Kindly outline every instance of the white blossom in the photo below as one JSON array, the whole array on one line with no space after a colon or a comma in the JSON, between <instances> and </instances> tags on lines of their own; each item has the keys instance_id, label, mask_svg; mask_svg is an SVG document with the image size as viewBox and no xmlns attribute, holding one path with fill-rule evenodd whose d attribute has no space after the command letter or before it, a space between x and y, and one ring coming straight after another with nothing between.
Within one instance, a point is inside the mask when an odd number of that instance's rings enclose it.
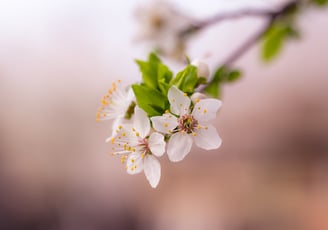
<instances>
[{"instance_id":1,"label":"white blossom","mask_svg":"<svg viewBox=\"0 0 328 230\"><path fill-rule=\"evenodd\" d=\"M157 49L163 54L173 58L180 59L184 57L185 53L185 43L184 39L181 35L181 32L187 28L190 24L190 19L186 17L180 13L176 11L173 5L166 1L157 0L145 6L139 7L136 12L137 19L140 25L139 31L138 40L142 40L151 42L153 46Z\"/></svg>"},{"instance_id":2,"label":"white blossom","mask_svg":"<svg viewBox=\"0 0 328 230\"><path fill-rule=\"evenodd\" d=\"M196 59L191 62L191 65L196 66L198 71L197 72L198 77L203 77L208 78L210 73L209 68L207 64L197 59Z\"/></svg>"},{"instance_id":3,"label":"white blossom","mask_svg":"<svg viewBox=\"0 0 328 230\"><path fill-rule=\"evenodd\" d=\"M116 131L118 133L106 140L112 144L113 155L120 155L122 163L126 163L126 169L129 174L136 174L144 171L146 177L148 181L153 188L157 187L161 174L161 167L159 161L155 158L162 156L165 151L165 145L164 136L157 132L151 132L150 120L145 112L136 105L133 124L119 125Z\"/></svg>"},{"instance_id":4,"label":"white blossom","mask_svg":"<svg viewBox=\"0 0 328 230\"><path fill-rule=\"evenodd\" d=\"M190 152L193 141L199 147L209 151L220 147L222 141L217 132L214 126L208 123L216 117L216 113L221 106L221 101L216 99L207 99L197 100L193 107L192 111L190 111L191 102L190 98L175 86L172 86L168 92L168 97L170 104L170 112L165 113L163 116L156 116L151 118L154 129L160 132L171 135L168 144L167 151L169 159L174 162L181 161Z\"/></svg>"},{"instance_id":5,"label":"white blossom","mask_svg":"<svg viewBox=\"0 0 328 230\"><path fill-rule=\"evenodd\" d=\"M111 87L108 91L103 97L101 101L102 105L98 108L98 110L96 118L97 121L124 118L126 115L132 103L134 103L134 95L132 89L130 88L127 90L120 88L122 87L117 85L121 83L120 79L116 82L113 82Z\"/></svg>"},{"instance_id":6,"label":"white blossom","mask_svg":"<svg viewBox=\"0 0 328 230\"><path fill-rule=\"evenodd\" d=\"M119 85L121 82L119 79L117 82L113 82L111 87L108 91L103 97L101 101L102 105L98 109L96 117L96 121L113 120L112 127L112 136L116 135L114 131L115 131L120 124L125 123L130 123L129 119L133 112L135 104L135 97L132 88L124 89Z\"/></svg>"}]
</instances>

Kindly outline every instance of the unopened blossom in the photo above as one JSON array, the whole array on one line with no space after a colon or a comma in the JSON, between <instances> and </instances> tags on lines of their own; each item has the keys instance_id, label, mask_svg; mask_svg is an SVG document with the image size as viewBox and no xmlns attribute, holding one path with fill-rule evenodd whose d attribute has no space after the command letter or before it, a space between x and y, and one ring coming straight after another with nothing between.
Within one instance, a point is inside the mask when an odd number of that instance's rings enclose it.
<instances>
[{"instance_id":1,"label":"unopened blossom","mask_svg":"<svg viewBox=\"0 0 328 230\"><path fill-rule=\"evenodd\" d=\"M133 124L119 125L116 131L118 133L114 136L110 137L107 141L112 144L112 155L120 155L122 163L126 163L126 169L129 174L136 174L144 171L146 177L148 181L153 188L157 187L161 174L161 167L159 161L155 158L162 156L165 151L165 145L164 136L157 132L151 132L150 120L145 112L136 105L134 115Z\"/></svg>"},{"instance_id":2,"label":"unopened blossom","mask_svg":"<svg viewBox=\"0 0 328 230\"><path fill-rule=\"evenodd\" d=\"M167 152L169 159L174 162L180 161L190 152L193 142L199 147L209 151L220 147L222 141L217 132L214 126L208 123L215 118L217 112L221 105L221 101L216 99L206 99L198 100L193 106L192 112L191 110L191 102L190 98L175 86L172 86L168 92L168 97L170 104L170 111L161 116L152 117L151 119L154 129L165 134L171 135L168 143Z\"/></svg>"},{"instance_id":3,"label":"unopened blossom","mask_svg":"<svg viewBox=\"0 0 328 230\"><path fill-rule=\"evenodd\" d=\"M185 52L185 39L181 34L186 28L190 26L190 19L186 17L177 11L175 9L173 5L166 1L157 0L152 2L147 5L142 6L137 9L136 14L137 19L140 25L138 39L139 40L149 41L157 50L163 54L176 59L180 59L184 58Z\"/></svg>"},{"instance_id":4,"label":"unopened blossom","mask_svg":"<svg viewBox=\"0 0 328 230\"><path fill-rule=\"evenodd\" d=\"M196 59L192 61L191 64L192 65L196 67L197 67L197 73L198 77L203 77L208 78L210 73L209 70L209 68L207 64L197 59Z\"/></svg>"},{"instance_id":5,"label":"unopened blossom","mask_svg":"<svg viewBox=\"0 0 328 230\"><path fill-rule=\"evenodd\" d=\"M196 92L192 94L190 98L193 103L194 104L198 102L203 99L206 99L207 97L205 94L197 92Z\"/></svg>"}]
</instances>

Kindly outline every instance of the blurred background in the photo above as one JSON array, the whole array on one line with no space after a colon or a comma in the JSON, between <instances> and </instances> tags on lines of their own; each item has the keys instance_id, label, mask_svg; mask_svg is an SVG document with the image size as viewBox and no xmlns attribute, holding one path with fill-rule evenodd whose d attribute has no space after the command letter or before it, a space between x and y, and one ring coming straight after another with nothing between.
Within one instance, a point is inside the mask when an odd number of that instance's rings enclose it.
<instances>
[{"instance_id":1,"label":"blurred background","mask_svg":"<svg viewBox=\"0 0 328 230\"><path fill-rule=\"evenodd\" d=\"M95 115L102 96L116 79L122 79L126 85L140 80L138 69L134 62L134 58L145 59L149 50L145 44L136 43L134 38L138 31L138 26L133 15L135 8L150 1L135 1L29 0L0 0L0 229L51 230L153 229L157 230L172 229L272 230L319 230L328 229L328 99L327 57L328 49L328 9L305 11L298 23L302 33L301 40L290 42L277 59L267 65L259 59L259 47L255 46L236 63L245 73L241 81L223 88L223 106L218 115L215 124L223 140L223 146L217 150L208 152L195 148L182 163L170 163L166 156L162 157L162 178L156 191L150 187L143 174L132 176L127 174L118 159L109 156L109 147L104 141L111 133L111 122L95 123ZM191 58L199 58L208 62L212 70L264 22L259 19L247 18L236 21L224 22L203 31L188 43L188 50ZM218 12L247 7L272 7L284 1L241 1L208 0L196 1L181 0L174 2L179 9L199 19L208 17Z\"/></svg>"}]
</instances>

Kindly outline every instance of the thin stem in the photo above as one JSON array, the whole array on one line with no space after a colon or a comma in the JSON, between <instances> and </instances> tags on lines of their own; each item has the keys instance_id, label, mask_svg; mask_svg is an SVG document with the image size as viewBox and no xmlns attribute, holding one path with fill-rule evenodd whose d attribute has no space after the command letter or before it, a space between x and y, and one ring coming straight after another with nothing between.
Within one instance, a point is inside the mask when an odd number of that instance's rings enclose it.
<instances>
[{"instance_id":1,"label":"thin stem","mask_svg":"<svg viewBox=\"0 0 328 230\"><path fill-rule=\"evenodd\" d=\"M245 53L246 53L248 49L249 49L257 42L261 39L264 34L265 34L272 24L274 20L273 18L270 18L268 22L257 32L252 36L245 41L242 45L229 56L228 55L227 59L220 65L229 66L239 58Z\"/></svg>"},{"instance_id":2,"label":"thin stem","mask_svg":"<svg viewBox=\"0 0 328 230\"><path fill-rule=\"evenodd\" d=\"M239 12L235 12L227 13L220 15L216 15L204 21L202 21L195 25L196 27L201 28L207 27L211 25L216 24L222 21L233 19L237 19L245 17L265 17L269 15L271 15L275 13L275 11L263 10L246 9Z\"/></svg>"},{"instance_id":3,"label":"thin stem","mask_svg":"<svg viewBox=\"0 0 328 230\"><path fill-rule=\"evenodd\" d=\"M199 24L194 26L193 30L190 29L185 31L183 35L187 35L192 32L200 30L219 22L228 19L233 19L240 18L246 16L261 16L267 18L267 23L258 31L254 35L249 38L236 50L232 54L228 56L226 60L221 63L220 66L230 66L245 53L262 38L275 21L278 18L288 13L292 10L297 7L302 3L298 0L294 0L282 6L279 10L275 11L255 10L246 10L239 12L228 14L215 16ZM210 80L209 84L212 82Z\"/></svg>"},{"instance_id":4,"label":"thin stem","mask_svg":"<svg viewBox=\"0 0 328 230\"><path fill-rule=\"evenodd\" d=\"M275 12L268 13L266 16L268 17L268 21L263 28L256 33L252 36L244 43L223 62L223 65L228 66L230 65L239 58L246 52L263 37L268 30L272 25L276 19L297 6L300 2L296 0L288 3L285 5L279 10Z\"/></svg>"}]
</instances>

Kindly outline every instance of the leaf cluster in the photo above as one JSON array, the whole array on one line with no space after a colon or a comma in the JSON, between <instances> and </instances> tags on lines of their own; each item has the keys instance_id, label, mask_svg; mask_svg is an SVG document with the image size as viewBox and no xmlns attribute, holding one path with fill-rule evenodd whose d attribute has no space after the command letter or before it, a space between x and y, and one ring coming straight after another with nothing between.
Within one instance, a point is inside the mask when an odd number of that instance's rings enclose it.
<instances>
[{"instance_id":1,"label":"leaf cluster","mask_svg":"<svg viewBox=\"0 0 328 230\"><path fill-rule=\"evenodd\" d=\"M170 107L167 95L168 91L171 86L175 85L181 90L189 95L191 95L200 84L206 84L206 79L202 77L197 77L197 67L189 64L181 71L174 76L172 72L159 58L155 53L150 53L147 61L136 60L142 75L142 82L139 84L133 84L132 88L134 92L138 106L144 110L150 116L155 116L162 115Z\"/></svg>"}]
</instances>

